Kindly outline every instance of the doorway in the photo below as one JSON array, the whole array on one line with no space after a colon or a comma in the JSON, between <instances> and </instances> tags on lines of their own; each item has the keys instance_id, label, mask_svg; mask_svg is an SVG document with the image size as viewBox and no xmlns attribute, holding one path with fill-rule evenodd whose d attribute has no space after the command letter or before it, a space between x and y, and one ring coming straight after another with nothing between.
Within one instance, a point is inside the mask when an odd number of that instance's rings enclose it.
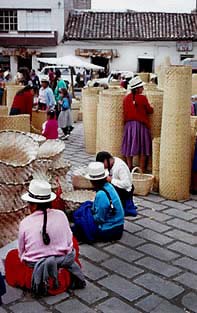
<instances>
[{"instance_id":1,"label":"doorway","mask_svg":"<svg viewBox=\"0 0 197 313\"><path fill-rule=\"evenodd\" d=\"M18 56L18 69L22 67L27 67L30 71L32 68L32 56L30 56L25 58Z\"/></svg>"},{"instance_id":2,"label":"doorway","mask_svg":"<svg viewBox=\"0 0 197 313\"><path fill-rule=\"evenodd\" d=\"M138 58L138 72L147 72L151 73L155 72L153 70L153 63L154 59L152 58Z\"/></svg>"},{"instance_id":3,"label":"doorway","mask_svg":"<svg viewBox=\"0 0 197 313\"><path fill-rule=\"evenodd\" d=\"M96 65L101 66L105 68L104 71L99 71L99 78L106 77L108 75L109 69L109 59L104 57L96 56L95 57L91 57L91 63L95 64Z\"/></svg>"}]
</instances>

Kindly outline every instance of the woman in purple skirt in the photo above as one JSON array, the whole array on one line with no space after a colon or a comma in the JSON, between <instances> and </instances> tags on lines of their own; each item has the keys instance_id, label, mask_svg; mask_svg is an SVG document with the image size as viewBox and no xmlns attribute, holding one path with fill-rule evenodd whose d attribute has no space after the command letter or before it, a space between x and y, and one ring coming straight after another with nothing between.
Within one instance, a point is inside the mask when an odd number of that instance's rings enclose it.
<instances>
[{"instance_id":1,"label":"woman in purple skirt","mask_svg":"<svg viewBox=\"0 0 197 313\"><path fill-rule=\"evenodd\" d=\"M144 173L145 169L146 157L151 154L151 138L149 120L148 115L153 113L153 109L147 100L146 96L142 95L144 82L137 76L130 80L128 88L131 89L131 93L127 95L124 99L123 104L124 122L125 124L124 128L124 132L122 146L122 153L126 158L128 166L131 170L133 166L133 156L139 155L139 165Z\"/></svg>"}]
</instances>

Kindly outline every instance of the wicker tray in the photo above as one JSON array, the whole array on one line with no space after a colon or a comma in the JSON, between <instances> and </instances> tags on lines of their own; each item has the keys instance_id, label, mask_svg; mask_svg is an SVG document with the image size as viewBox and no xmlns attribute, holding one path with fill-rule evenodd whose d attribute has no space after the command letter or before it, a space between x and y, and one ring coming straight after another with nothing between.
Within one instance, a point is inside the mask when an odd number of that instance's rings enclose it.
<instances>
[{"instance_id":1,"label":"wicker tray","mask_svg":"<svg viewBox=\"0 0 197 313\"><path fill-rule=\"evenodd\" d=\"M35 133L28 132L27 135L29 136L36 142L40 145L44 143L46 140L47 139L43 136Z\"/></svg>"},{"instance_id":2,"label":"wicker tray","mask_svg":"<svg viewBox=\"0 0 197 313\"><path fill-rule=\"evenodd\" d=\"M143 174L141 169L138 167L134 167L131 173L131 176L132 182L135 188L134 190L134 194L137 195L146 196L152 189L154 180L154 176L150 174ZM138 171L138 173L135 172Z\"/></svg>"},{"instance_id":3,"label":"wicker tray","mask_svg":"<svg viewBox=\"0 0 197 313\"><path fill-rule=\"evenodd\" d=\"M39 147L38 154L38 158L41 159L50 159L55 160L61 152L63 152L65 148L65 144L63 141L56 139L49 139L51 140L47 140Z\"/></svg>"},{"instance_id":4,"label":"wicker tray","mask_svg":"<svg viewBox=\"0 0 197 313\"><path fill-rule=\"evenodd\" d=\"M6 213L15 212L25 208L26 206L27 208L27 203L26 203L21 199L21 195L26 192L28 187L28 183L24 184L20 184L16 185L12 184L0 184L0 214L2 213Z\"/></svg>"},{"instance_id":5,"label":"wicker tray","mask_svg":"<svg viewBox=\"0 0 197 313\"><path fill-rule=\"evenodd\" d=\"M65 209L68 210L74 211L75 210L84 202L88 200L93 201L95 201L94 200L96 193L92 191L88 190L75 190L77 191L72 191L64 193L61 194L61 198L65 203Z\"/></svg>"},{"instance_id":6,"label":"wicker tray","mask_svg":"<svg viewBox=\"0 0 197 313\"><path fill-rule=\"evenodd\" d=\"M87 168L85 167L79 167L81 168L77 168L73 173L72 180L72 184L74 189L92 189L94 188L91 182L84 177L87 171Z\"/></svg>"}]
</instances>

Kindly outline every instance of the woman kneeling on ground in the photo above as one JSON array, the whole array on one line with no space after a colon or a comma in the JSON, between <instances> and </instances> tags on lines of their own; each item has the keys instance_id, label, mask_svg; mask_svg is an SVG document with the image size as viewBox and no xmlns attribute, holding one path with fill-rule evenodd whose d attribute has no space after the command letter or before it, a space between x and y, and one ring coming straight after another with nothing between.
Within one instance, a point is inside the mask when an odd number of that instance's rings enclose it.
<instances>
[{"instance_id":1,"label":"woman kneeling on ground","mask_svg":"<svg viewBox=\"0 0 197 313\"><path fill-rule=\"evenodd\" d=\"M73 289L78 288L84 288L86 284L84 277L79 265L78 254L79 256L78 245L72 234L66 215L62 211L51 209L51 203L57 196L51 191L51 187L49 183L43 180L34 179L30 182L29 191L20 197L29 203L31 214L22 220L19 227L18 246L18 250L13 250L8 253L5 263L6 277L8 284L14 287L20 287L24 289L31 289L33 293L39 296L49 294L57 294L65 291L69 288ZM75 247L76 253L73 247L73 243Z\"/></svg>"},{"instance_id":2,"label":"woman kneeling on ground","mask_svg":"<svg viewBox=\"0 0 197 313\"><path fill-rule=\"evenodd\" d=\"M122 237L124 225L124 211L119 197L115 189L111 184L107 182L106 178L108 177L109 173L107 169L104 169L103 163L99 162L91 162L88 167L88 172L85 176L85 178L89 179L94 186L96 193L94 202L88 201L82 204L79 209L75 211L73 215L74 223L73 231L77 238L81 241L91 242L102 241L104 242L118 240Z\"/></svg>"}]
</instances>

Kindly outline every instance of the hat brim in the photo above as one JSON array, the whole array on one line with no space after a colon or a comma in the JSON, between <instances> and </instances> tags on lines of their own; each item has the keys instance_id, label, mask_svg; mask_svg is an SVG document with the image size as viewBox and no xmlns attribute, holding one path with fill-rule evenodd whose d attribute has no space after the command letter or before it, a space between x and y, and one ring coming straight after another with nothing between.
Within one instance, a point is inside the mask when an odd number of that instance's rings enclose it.
<instances>
[{"instance_id":1,"label":"hat brim","mask_svg":"<svg viewBox=\"0 0 197 313\"><path fill-rule=\"evenodd\" d=\"M21 196L21 199L27 202L38 203L45 203L53 201L56 197L56 194L52 192L51 191L51 195L49 199L45 200L41 200L30 197L28 192L24 194Z\"/></svg>"},{"instance_id":2,"label":"hat brim","mask_svg":"<svg viewBox=\"0 0 197 313\"><path fill-rule=\"evenodd\" d=\"M132 89L136 89L144 86L146 84L143 82L142 81L139 85L135 86L133 86L129 85L128 88L132 90Z\"/></svg>"},{"instance_id":3,"label":"hat brim","mask_svg":"<svg viewBox=\"0 0 197 313\"><path fill-rule=\"evenodd\" d=\"M85 178L89 180L95 181L105 179L108 175L109 177L109 172L106 168L105 170L105 175L102 177L94 177L94 178L90 176L89 175L89 174L84 175L84 179Z\"/></svg>"}]
</instances>

